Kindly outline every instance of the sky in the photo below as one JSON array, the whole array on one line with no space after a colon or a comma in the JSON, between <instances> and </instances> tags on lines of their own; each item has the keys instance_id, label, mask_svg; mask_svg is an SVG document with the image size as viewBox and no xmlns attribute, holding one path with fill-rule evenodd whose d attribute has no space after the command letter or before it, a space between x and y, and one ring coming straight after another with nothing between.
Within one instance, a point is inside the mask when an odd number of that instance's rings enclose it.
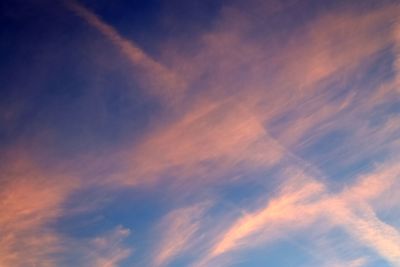
<instances>
[{"instance_id":1,"label":"sky","mask_svg":"<svg viewBox=\"0 0 400 267\"><path fill-rule=\"evenodd\" d=\"M0 6L0 267L384 267L400 267L400 3L393 0L145 0L2 0Z\"/></svg>"}]
</instances>

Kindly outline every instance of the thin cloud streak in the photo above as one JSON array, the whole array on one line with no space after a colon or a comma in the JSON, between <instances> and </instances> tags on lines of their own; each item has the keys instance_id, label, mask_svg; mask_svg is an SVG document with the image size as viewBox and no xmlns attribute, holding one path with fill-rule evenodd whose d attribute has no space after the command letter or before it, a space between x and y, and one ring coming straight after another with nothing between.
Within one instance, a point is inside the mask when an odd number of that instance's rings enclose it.
<instances>
[{"instance_id":1,"label":"thin cloud streak","mask_svg":"<svg viewBox=\"0 0 400 267\"><path fill-rule=\"evenodd\" d=\"M92 12L77 1L71 0L73 1L66 1L66 6L70 8L74 13L84 19L89 24L95 28L100 32L116 46L121 49L121 52L126 55L133 65L138 67L143 71L136 77L142 84L144 88L148 89L150 94L161 98L166 101L171 101L178 98L182 94L186 87L185 82L172 71L150 57L132 41L121 36L116 29L102 20L99 16Z\"/></svg>"}]
</instances>

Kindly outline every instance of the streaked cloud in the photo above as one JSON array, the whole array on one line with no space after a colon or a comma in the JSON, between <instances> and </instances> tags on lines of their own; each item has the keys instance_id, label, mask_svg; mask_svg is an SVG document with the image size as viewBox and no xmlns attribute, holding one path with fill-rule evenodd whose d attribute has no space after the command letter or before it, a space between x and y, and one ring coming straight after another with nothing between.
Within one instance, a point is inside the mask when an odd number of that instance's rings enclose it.
<instances>
[{"instance_id":1,"label":"streaked cloud","mask_svg":"<svg viewBox=\"0 0 400 267\"><path fill-rule=\"evenodd\" d=\"M0 242L0 265L9 267L36 266L57 266L56 254L64 250L63 237L50 226L62 213L62 204L77 185L77 181L70 177L55 173L45 171L39 167L23 152L12 152L8 153L9 159L1 171L1 175L2 187L0 191L0 231L1 235Z\"/></svg>"},{"instance_id":2,"label":"streaked cloud","mask_svg":"<svg viewBox=\"0 0 400 267\"><path fill-rule=\"evenodd\" d=\"M158 96L167 101L171 101L179 97L185 89L185 81L175 73L156 61L148 55L132 41L120 35L118 31L110 25L105 22L97 15L78 2L73 0L74 1L65 1L66 5L79 16L83 18L88 23L100 32L116 46L120 49L122 53L126 55L133 65L138 67L140 73L137 74L136 77L148 91L149 94Z\"/></svg>"},{"instance_id":3,"label":"streaked cloud","mask_svg":"<svg viewBox=\"0 0 400 267\"><path fill-rule=\"evenodd\" d=\"M290 223L296 222L296 227L300 227L305 224L309 224L309 220L313 217L313 211L306 211L300 208L296 207L296 203L301 202L299 203L307 202L307 198L312 198L321 193L323 189L321 184L311 182L311 183L295 181L295 185L289 184L287 188L283 189L284 193L274 199L259 211L253 214L246 214L230 227L220 240L217 243L211 251L211 256L214 257L245 245L248 241L254 245L254 235L261 232L268 225L273 225L278 228ZM304 219L304 222L299 220L301 214ZM245 239L252 236L253 237L246 242ZM295 190L295 188L299 188L299 190ZM271 234L267 235L271 238ZM274 234L272 230L272 235Z\"/></svg>"},{"instance_id":4,"label":"streaked cloud","mask_svg":"<svg viewBox=\"0 0 400 267\"><path fill-rule=\"evenodd\" d=\"M194 240L194 235L201 235L198 231L203 217L208 204L203 203L174 210L167 214L162 220L159 226L161 233L160 241L154 257L154 266L166 266L173 258L186 251L189 250Z\"/></svg>"},{"instance_id":5,"label":"streaked cloud","mask_svg":"<svg viewBox=\"0 0 400 267\"><path fill-rule=\"evenodd\" d=\"M390 3L357 9L355 4L338 4L338 8L295 17L300 21L290 21L287 16L307 2L251 1L245 7L239 0L223 4L213 21L202 31L192 33L195 37L174 39L162 44L159 59L152 56L93 10L76 1L64 1L71 12L90 26L82 31L89 36L99 34L125 56L133 66L131 79L160 105L160 110L154 111L152 106L143 108L151 115L142 126L124 116L122 123L144 128L120 138L118 127L105 135L114 141L101 150L86 151L77 129L65 123L65 135L76 135L76 145L84 150L63 161L65 156L55 148L51 157L59 158L61 169L49 159L47 165L35 160L42 148L38 145L28 153L21 153L11 144L0 169L0 265L6 267L67 266L73 262L82 266L117 267L125 264L159 266L185 265L190 266L229 266L252 249L268 248L299 236L305 243L297 245L311 262L308 266L369 266L376 258L394 266L400 265L400 232L397 212L400 170L398 166L400 129L398 106L400 98L399 83L399 7ZM357 252L341 255L330 235L338 229L344 233L342 244ZM124 94L108 96L96 91L98 98L111 103L108 112L118 110L118 98L131 104ZM18 111L6 108L0 112L4 121L14 120ZM97 89L95 85L83 82L87 97L82 102L94 100L89 96ZM94 51L104 53L104 59L118 65L118 59L109 58L106 51ZM80 73L83 80L92 73ZM90 224L88 228L82 226L81 221ZM81 124L92 124L89 119ZM21 137L31 140L26 133Z\"/></svg>"},{"instance_id":6,"label":"streaked cloud","mask_svg":"<svg viewBox=\"0 0 400 267\"><path fill-rule=\"evenodd\" d=\"M133 151L123 152L122 157L125 164L133 166L132 173L123 173L122 182L132 184L153 181L164 173L169 173L179 180L195 176L210 177L202 180L205 183L239 166L263 167L274 164L281 157L283 148L272 139L264 129L260 121L244 109L228 102L224 103L211 103L188 112L184 117L172 123L158 129L146 137Z\"/></svg>"},{"instance_id":7,"label":"streaked cloud","mask_svg":"<svg viewBox=\"0 0 400 267\"><path fill-rule=\"evenodd\" d=\"M397 229L385 223L378 218L375 212L366 202L372 195L376 197L382 196L393 186L397 186L399 171L395 163L361 178L360 182L344 192L337 195L329 194L324 186L313 178L302 175L295 177L284 185L282 193L270 199L267 205L252 213L246 214L236 220L215 243L211 248L209 254L195 266L207 266L212 259L221 255L240 249L252 247L267 242L271 242L286 236L289 232L311 227L317 227L319 221L324 218L328 219L331 227L340 225L362 244L373 249L394 266L399 265L400 234ZM361 194L366 187L368 183L370 194ZM373 184L383 185L374 188ZM297 175L302 172L296 171ZM381 180L387 182L382 184ZM325 223L324 228L329 225Z\"/></svg>"}]
</instances>

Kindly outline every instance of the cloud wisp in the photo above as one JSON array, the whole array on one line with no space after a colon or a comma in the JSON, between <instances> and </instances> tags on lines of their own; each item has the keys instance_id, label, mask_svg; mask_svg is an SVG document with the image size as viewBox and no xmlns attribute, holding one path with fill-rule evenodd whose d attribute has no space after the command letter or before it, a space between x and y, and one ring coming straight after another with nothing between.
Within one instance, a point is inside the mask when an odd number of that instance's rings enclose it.
<instances>
[{"instance_id":1,"label":"cloud wisp","mask_svg":"<svg viewBox=\"0 0 400 267\"><path fill-rule=\"evenodd\" d=\"M209 205L203 203L174 210L167 214L161 221L159 227L162 234L158 248L154 257L154 266L166 266L176 257L182 253L190 249L191 243L195 239L194 236L199 234L200 225L207 206Z\"/></svg>"},{"instance_id":2,"label":"cloud wisp","mask_svg":"<svg viewBox=\"0 0 400 267\"><path fill-rule=\"evenodd\" d=\"M151 95L159 97L165 101L171 101L178 98L183 92L186 86L184 80L174 72L164 66L160 63L156 61L148 55L132 41L120 35L117 30L105 22L97 15L76 1L65 1L67 7L69 7L75 14L79 16L96 29L121 50L121 51L140 72L137 76L137 78L142 85L148 92Z\"/></svg>"}]
</instances>

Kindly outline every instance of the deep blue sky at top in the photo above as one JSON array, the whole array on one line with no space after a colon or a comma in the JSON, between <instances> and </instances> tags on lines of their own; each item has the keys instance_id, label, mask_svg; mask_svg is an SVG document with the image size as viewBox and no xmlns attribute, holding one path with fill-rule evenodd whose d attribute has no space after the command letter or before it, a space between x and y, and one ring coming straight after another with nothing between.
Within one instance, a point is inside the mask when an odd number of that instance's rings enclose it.
<instances>
[{"instance_id":1,"label":"deep blue sky at top","mask_svg":"<svg viewBox=\"0 0 400 267\"><path fill-rule=\"evenodd\" d=\"M0 76L2 81L1 96L1 116L0 145L4 147L27 137L31 139L37 138L50 145L68 153L96 147L118 140L126 135L132 135L144 129L150 115L156 115L159 105L156 100L146 98L132 81L127 62L111 44L101 38L99 34L64 6L63 1L1 1L1 23ZM159 45L169 38L184 38L198 31L204 30L213 20L221 5L221 1L203 1L190 4L186 1L86 1L82 3L96 12L128 38L134 38L138 45L152 55L157 56ZM104 51L105 56L102 65L95 59L102 56L98 51ZM107 62L107 58L120 58L117 64ZM46 135L57 140L50 141ZM127 89L131 95L127 96Z\"/></svg>"}]
</instances>

